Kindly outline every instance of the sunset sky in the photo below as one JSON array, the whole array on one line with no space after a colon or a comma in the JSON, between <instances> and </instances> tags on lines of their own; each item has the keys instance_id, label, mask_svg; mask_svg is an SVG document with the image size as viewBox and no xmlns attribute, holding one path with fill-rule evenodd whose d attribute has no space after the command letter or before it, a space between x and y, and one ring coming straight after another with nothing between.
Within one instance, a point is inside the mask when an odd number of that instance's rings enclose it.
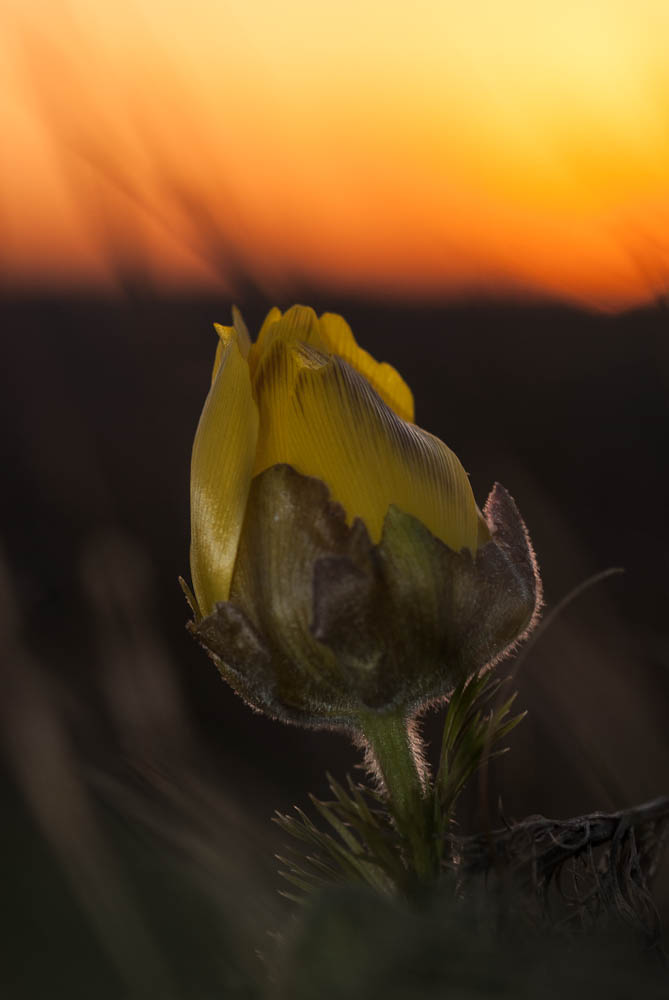
<instances>
[{"instance_id":1,"label":"sunset sky","mask_svg":"<svg viewBox=\"0 0 669 1000\"><path fill-rule=\"evenodd\" d=\"M466 5L446 0L419 0L413 5L393 0L248 0L235 4L214 0L0 1L0 222L3 232L0 281L5 289L84 286L113 291L121 269L170 292L228 288L237 268L249 272L271 296L301 280L349 291L439 295L475 292L544 295L609 309L646 301L664 292L669 274L669 6L666 0L474 0Z\"/></svg>"}]
</instances>

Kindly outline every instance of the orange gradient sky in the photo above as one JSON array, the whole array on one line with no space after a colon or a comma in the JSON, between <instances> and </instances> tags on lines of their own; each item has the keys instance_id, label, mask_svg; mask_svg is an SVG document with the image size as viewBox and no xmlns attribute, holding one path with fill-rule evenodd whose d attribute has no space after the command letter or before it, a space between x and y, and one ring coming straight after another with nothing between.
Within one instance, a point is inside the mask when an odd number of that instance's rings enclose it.
<instances>
[{"instance_id":1,"label":"orange gradient sky","mask_svg":"<svg viewBox=\"0 0 669 1000\"><path fill-rule=\"evenodd\" d=\"M270 297L304 280L342 290L427 295L478 292L547 295L603 308L618 308L662 295L669 280L669 9L668 0L480 0L418 0L412 5L392 0L178 0L0 1L0 224L0 285L10 289L64 285L112 289L129 274L167 291L232 289L236 273L250 273Z\"/></svg>"}]
</instances>

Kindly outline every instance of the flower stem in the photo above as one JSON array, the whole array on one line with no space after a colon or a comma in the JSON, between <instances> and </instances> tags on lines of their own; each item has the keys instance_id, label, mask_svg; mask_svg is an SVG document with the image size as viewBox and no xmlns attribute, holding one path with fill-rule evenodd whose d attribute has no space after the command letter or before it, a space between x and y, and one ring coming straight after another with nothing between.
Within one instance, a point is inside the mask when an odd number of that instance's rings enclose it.
<instances>
[{"instance_id":1,"label":"flower stem","mask_svg":"<svg viewBox=\"0 0 669 1000\"><path fill-rule=\"evenodd\" d=\"M379 715L368 713L359 720L388 796L388 806L398 830L407 843L410 853L413 870L419 881L424 883L433 881L437 873L437 866L431 829L429 799L425 792L420 757L420 749L415 734L410 734L407 719L401 714Z\"/></svg>"}]
</instances>

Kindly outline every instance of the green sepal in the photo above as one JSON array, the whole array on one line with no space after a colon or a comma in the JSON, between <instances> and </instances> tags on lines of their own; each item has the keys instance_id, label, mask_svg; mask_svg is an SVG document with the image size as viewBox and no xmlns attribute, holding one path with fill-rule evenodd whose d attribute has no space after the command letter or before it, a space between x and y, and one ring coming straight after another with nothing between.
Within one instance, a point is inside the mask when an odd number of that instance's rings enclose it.
<instances>
[{"instance_id":1,"label":"green sepal","mask_svg":"<svg viewBox=\"0 0 669 1000\"><path fill-rule=\"evenodd\" d=\"M370 712L410 714L441 698L502 655L530 624L540 598L537 572L522 521L509 495L497 485L485 509L493 538L473 556L467 549L456 552L434 537L420 521L390 506L379 545L373 545L364 524L358 518L349 525L342 507L332 501L323 481L300 474L288 465L275 465L252 481L229 598L192 628L231 685L255 707L271 715L304 725L358 727L360 717Z\"/></svg>"}]
</instances>

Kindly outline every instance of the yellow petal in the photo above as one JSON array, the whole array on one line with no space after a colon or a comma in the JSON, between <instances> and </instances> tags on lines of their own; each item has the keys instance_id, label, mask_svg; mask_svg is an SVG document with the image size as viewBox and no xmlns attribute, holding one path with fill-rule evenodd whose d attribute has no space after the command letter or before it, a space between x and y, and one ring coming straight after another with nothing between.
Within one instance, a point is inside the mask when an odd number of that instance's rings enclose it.
<instances>
[{"instance_id":1,"label":"yellow petal","mask_svg":"<svg viewBox=\"0 0 669 1000\"><path fill-rule=\"evenodd\" d=\"M280 340L288 344L304 343L327 353L327 345L321 334L319 321L313 308L297 305L292 307L282 316L278 309L271 310L262 326L257 342L253 345L249 359L252 377L255 381L266 359L271 352L275 343Z\"/></svg>"},{"instance_id":2,"label":"yellow petal","mask_svg":"<svg viewBox=\"0 0 669 1000\"><path fill-rule=\"evenodd\" d=\"M260 358L264 348L263 346L271 328L281 320L282 315L280 311L277 307L273 307L268 313L263 323L256 341L251 346L248 358L251 376L253 378Z\"/></svg>"},{"instance_id":3,"label":"yellow petal","mask_svg":"<svg viewBox=\"0 0 669 1000\"><path fill-rule=\"evenodd\" d=\"M392 366L384 362L379 363L366 351L358 346L348 323L339 315L327 313L320 317L320 329L329 353L338 355L367 379L386 404L404 421L414 422L414 404L412 392L400 375Z\"/></svg>"},{"instance_id":4,"label":"yellow petal","mask_svg":"<svg viewBox=\"0 0 669 1000\"><path fill-rule=\"evenodd\" d=\"M239 348L239 338L235 329L217 326L220 340L217 351L214 378L201 415L193 447L191 471L191 571L194 590L202 615L210 613L216 602L227 600L253 468L258 430L258 413L252 395L248 365Z\"/></svg>"},{"instance_id":5,"label":"yellow petal","mask_svg":"<svg viewBox=\"0 0 669 1000\"><path fill-rule=\"evenodd\" d=\"M374 542L380 541L385 517L391 504L421 520L431 532L456 551L466 547L475 552L478 535L477 509L468 478L455 454L441 441L412 424L401 420L355 369L337 357L329 357L310 348L277 340L264 360L255 386L260 412L260 430L254 475L277 463L288 463L301 473L321 478L328 486L334 499L343 505L349 519L362 517Z\"/></svg>"},{"instance_id":6,"label":"yellow petal","mask_svg":"<svg viewBox=\"0 0 669 1000\"><path fill-rule=\"evenodd\" d=\"M233 320L233 326L224 326L214 322L214 327L219 338L212 373L212 385L216 378L223 354L230 340L236 336L238 348L244 360L248 358L251 347L251 343L247 327L239 310L234 304L232 308Z\"/></svg>"},{"instance_id":7,"label":"yellow petal","mask_svg":"<svg viewBox=\"0 0 669 1000\"><path fill-rule=\"evenodd\" d=\"M277 307L273 307L268 313L263 323L257 338L256 342L251 345L248 359L252 380L253 378L264 349L265 342L269 335L270 330L281 320L282 316L280 311Z\"/></svg>"},{"instance_id":8,"label":"yellow petal","mask_svg":"<svg viewBox=\"0 0 669 1000\"><path fill-rule=\"evenodd\" d=\"M217 376L225 350L230 338L234 336L234 327L225 327L214 322L214 328L219 338L217 345L211 378L211 385L213 386Z\"/></svg>"},{"instance_id":9,"label":"yellow petal","mask_svg":"<svg viewBox=\"0 0 669 1000\"><path fill-rule=\"evenodd\" d=\"M235 330L238 336L238 345L243 357L247 360L250 350L251 342L248 330L242 315L237 306L233 304L232 308L233 324Z\"/></svg>"}]
</instances>

